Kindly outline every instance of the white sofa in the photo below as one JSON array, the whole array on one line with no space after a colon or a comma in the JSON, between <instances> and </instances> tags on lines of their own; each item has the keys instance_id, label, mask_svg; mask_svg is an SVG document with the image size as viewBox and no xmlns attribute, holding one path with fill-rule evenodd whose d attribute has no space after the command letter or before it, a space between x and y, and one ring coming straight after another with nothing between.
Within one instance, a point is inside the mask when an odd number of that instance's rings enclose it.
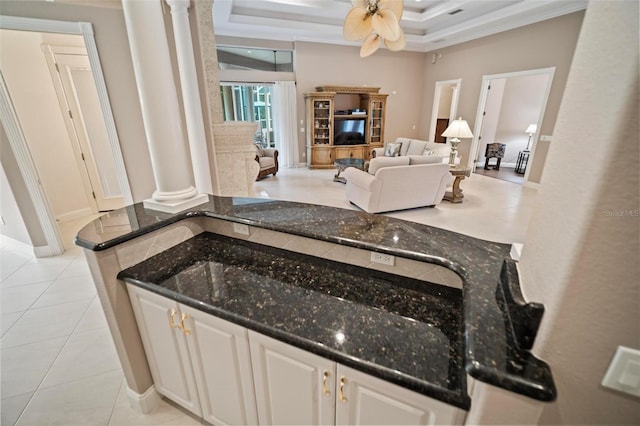
<instances>
[{"instance_id":1,"label":"white sofa","mask_svg":"<svg viewBox=\"0 0 640 426\"><path fill-rule=\"evenodd\" d=\"M349 201L369 213L383 212L429 206L434 206L442 201L446 187L452 179L448 164L444 164L439 156L405 156L394 157L378 157L371 160L368 172L351 167L346 169L344 173L346 180L346 196Z\"/></svg>"},{"instance_id":2,"label":"white sofa","mask_svg":"<svg viewBox=\"0 0 640 426\"><path fill-rule=\"evenodd\" d=\"M400 149L399 156L417 156L422 155L443 157L442 162L448 165L451 146L447 144L438 143L408 138L398 137L394 143L400 143L402 144ZM377 158L385 155L385 148L372 148L371 158ZM459 164L460 160L456 154L455 164Z\"/></svg>"}]
</instances>

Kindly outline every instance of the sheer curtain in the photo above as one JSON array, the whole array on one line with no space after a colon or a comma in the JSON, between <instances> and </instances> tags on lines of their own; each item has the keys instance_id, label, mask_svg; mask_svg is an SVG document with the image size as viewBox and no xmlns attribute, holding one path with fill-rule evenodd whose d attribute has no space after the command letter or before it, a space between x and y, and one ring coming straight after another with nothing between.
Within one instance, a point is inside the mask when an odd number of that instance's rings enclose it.
<instances>
[{"instance_id":1,"label":"sheer curtain","mask_svg":"<svg viewBox=\"0 0 640 426\"><path fill-rule=\"evenodd\" d=\"M291 81L276 81L273 87L272 96L272 110L274 123L275 143L279 153L278 158L279 166L287 168L292 167L297 167L299 163L299 153L297 127L296 93L295 82Z\"/></svg>"}]
</instances>

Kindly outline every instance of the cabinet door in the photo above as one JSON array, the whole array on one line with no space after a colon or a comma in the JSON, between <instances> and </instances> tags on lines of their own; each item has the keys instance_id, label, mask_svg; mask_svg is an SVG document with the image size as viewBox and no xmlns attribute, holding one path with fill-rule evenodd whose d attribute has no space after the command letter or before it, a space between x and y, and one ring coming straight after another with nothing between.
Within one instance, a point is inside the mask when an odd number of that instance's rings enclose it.
<instances>
[{"instance_id":1,"label":"cabinet door","mask_svg":"<svg viewBox=\"0 0 640 426\"><path fill-rule=\"evenodd\" d=\"M464 411L452 406L344 366L337 365L337 378L336 425L424 425L445 424L450 425L461 424L464 416Z\"/></svg>"},{"instance_id":2,"label":"cabinet door","mask_svg":"<svg viewBox=\"0 0 640 426\"><path fill-rule=\"evenodd\" d=\"M249 336L258 411L259 423L265 425L285 424L292 425L334 425L335 413L335 370L336 366L334 362L249 330Z\"/></svg>"},{"instance_id":3,"label":"cabinet door","mask_svg":"<svg viewBox=\"0 0 640 426\"><path fill-rule=\"evenodd\" d=\"M202 409L203 419L212 424L221 425L239 424L237 425L257 424L257 417L247 331L245 328L181 304L180 311L187 314L186 324L191 333L187 339Z\"/></svg>"},{"instance_id":4,"label":"cabinet door","mask_svg":"<svg viewBox=\"0 0 640 426\"><path fill-rule=\"evenodd\" d=\"M312 165L329 165L333 164L332 154L331 152L331 148L312 148L311 153L312 156L311 161Z\"/></svg>"},{"instance_id":5,"label":"cabinet door","mask_svg":"<svg viewBox=\"0 0 640 426\"><path fill-rule=\"evenodd\" d=\"M184 334L179 328L180 320L180 315L177 304L171 300L164 297L132 285L127 284L128 291L154 382L155 387L158 392L201 417L201 413L198 395ZM176 328L170 326L172 320Z\"/></svg>"}]
</instances>

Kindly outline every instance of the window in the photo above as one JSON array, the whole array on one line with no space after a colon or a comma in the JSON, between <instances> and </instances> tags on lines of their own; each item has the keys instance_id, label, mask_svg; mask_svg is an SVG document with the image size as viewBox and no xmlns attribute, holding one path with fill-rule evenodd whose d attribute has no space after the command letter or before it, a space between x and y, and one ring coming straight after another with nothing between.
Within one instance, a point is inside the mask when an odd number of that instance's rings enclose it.
<instances>
[{"instance_id":1,"label":"window","mask_svg":"<svg viewBox=\"0 0 640 426\"><path fill-rule=\"evenodd\" d=\"M259 143L264 147L275 147L271 102L271 96L272 84L243 84L221 83L221 96L223 105L224 121L248 121L258 123L258 129L254 138L255 142Z\"/></svg>"}]
</instances>

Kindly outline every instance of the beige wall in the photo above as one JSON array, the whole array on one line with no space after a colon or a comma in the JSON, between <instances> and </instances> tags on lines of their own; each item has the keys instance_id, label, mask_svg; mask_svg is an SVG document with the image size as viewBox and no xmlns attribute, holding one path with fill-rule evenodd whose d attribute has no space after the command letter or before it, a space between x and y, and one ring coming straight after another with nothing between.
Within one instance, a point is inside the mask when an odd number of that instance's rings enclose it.
<instances>
[{"instance_id":1,"label":"beige wall","mask_svg":"<svg viewBox=\"0 0 640 426\"><path fill-rule=\"evenodd\" d=\"M640 403L638 399L601 386L601 382L618 344L640 350L640 151L638 62L639 58L639 10L637 1L596 2L589 4L560 110L537 202L525 240L520 269L525 299L545 304L545 312L534 348L535 353L550 364L558 390L557 402L545 405L541 424L640 424Z\"/></svg>"},{"instance_id":2,"label":"beige wall","mask_svg":"<svg viewBox=\"0 0 640 426\"><path fill-rule=\"evenodd\" d=\"M79 169L65 124L46 60L41 47L44 40L41 33L20 31L0 30L0 66L26 141L42 184L56 219L63 221L68 217L90 214L94 211L87 196ZM79 37L80 47L84 44L81 36L67 36L63 39L66 45L77 45Z\"/></svg>"},{"instance_id":3,"label":"beige wall","mask_svg":"<svg viewBox=\"0 0 640 426\"><path fill-rule=\"evenodd\" d=\"M24 181L20 173L19 168L3 126L0 126L0 161L2 165L2 171L8 181L3 181L0 210L4 223L0 228L0 233L34 247L46 246L47 242ZM28 234L23 233L25 227Z\"/></svg>"},{"instance_id":4,"label":"beige wall","mask_svg":"<svg viewBox=\"0 0 640 426\"><path fill-rule=\"evenodd\" d=\"M88 7L39 1L15 1L1 0L0 13L4 15L75 22L89 22L93 24L96 42L105 79L107 89L134 200L137 202L149 197L155 188L149 155L147 147L127 36L122 10L96 7Z\"/></svg>"},{"instance_id":5,"label":"beige wall","mask_svg":"<svg viewBox=\"0 0 640 426\"><path fill-rule=\"evenodd\" d=\"M315 91L315 86L328 85L357 86L381 87L380 93L388 94L385 127L385 141L389 141L401 136L408 137L418 137L417 127L420 121L423 87L425 54L417 52L393 52L383 49L366 58L359 58L359 47L297 42L295 65L297 84L298 127L305 127L299 121L305 119L304 93ZM305 153L305 133L299 133L300 152ZM434 101L432 95L430 102Z\"/></svg>"},{"instance_id":6,"label":"beige wall","mask_svg":"<svg viewBox=\"0 0 640 426\"><path fill-rule=\"evenodd\" d=\"M434 64L426 60L423 76L424 83L423 100L419 133L423 139L428 133L435 86L435 81L463 78L457 115L463 117L474 128L481 87L482 77L488 75L552 67L556 67L555 74L540 134L552 135L559 107L581 25L584 12L577 12L572 14L523 27L443 49L439 52L443 56ZM459 151L464 160L468 159L471 140L467 139L460 143ZM536 183L540 176L532 169L541 170L540 164L534 164L528 178ZM542 156L536 156L535 163L543 160Z\"/></svg>"}]
</instances>

